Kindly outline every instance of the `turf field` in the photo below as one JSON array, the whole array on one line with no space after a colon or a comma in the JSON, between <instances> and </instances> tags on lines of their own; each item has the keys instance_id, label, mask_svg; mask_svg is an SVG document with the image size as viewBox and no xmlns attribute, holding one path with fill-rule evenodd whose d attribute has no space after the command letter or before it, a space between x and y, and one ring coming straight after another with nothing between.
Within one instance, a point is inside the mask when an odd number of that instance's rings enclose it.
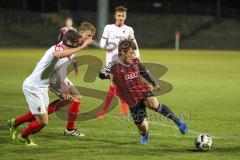
<instances>
[{"instance_id":1,"label":"turf field","mask_svg":"<svg viewBox=\"0 0 240 160\"><path fill-rule=\"evenodd\" d=\"M40 146L36 148L28 148L16 141L9 140L8 129L6 123L8 119L18 116L29 110L21 89L23 80L30 74L36 63L44 52L44 49L0 49L0 71L1 75L0 82L0 159L4 160L17 159L58 159L81 159L85 160L90 159L119 159L123 160L138 159L166 159L187 160L206 159L210 160L231 159L239 159L240 155L240 56L240 52L220 51L193 51L189 50L176 52L167 50L141 50L141 55L144 62L158 63L164 65L168 68L168 72L161 77L161 79L170 83L173 85L173 90L166 94L158 97L160 101L170 106L188 125L190 129L188 134L183 137L172 122L151 111L148 111L150 124L150 139L148 145L141 145L139 142L139 135L133 123L129 117L121 118L119 115L120 107L118 106L103 119L93 119L86 121L77 122L76 125L87 136L82 138L67 137L63 136L63 132L66 122L60 119L55 115L49 116L49 125L38 134L31 137L33 141ZM105 91L108 89L108 81L103 81L98 79L92 83L88 83L84 82L83 77L87 68L85 65L80 68L80 78L70 74L70 79L79 86ZM203 153L195 150L194 143L194 138L200 133L207 133L213 137L213 147L211 151ZM81 104L81 111L82 113L92 110L102 102L103 100L92 97L83 96ZM90 49L81 54L92 55L104 59L104 51ZM50 94L51 100L57 98L52 94ZM24 129L21 126L19 130Z\"/></svg>"}]
</instances>

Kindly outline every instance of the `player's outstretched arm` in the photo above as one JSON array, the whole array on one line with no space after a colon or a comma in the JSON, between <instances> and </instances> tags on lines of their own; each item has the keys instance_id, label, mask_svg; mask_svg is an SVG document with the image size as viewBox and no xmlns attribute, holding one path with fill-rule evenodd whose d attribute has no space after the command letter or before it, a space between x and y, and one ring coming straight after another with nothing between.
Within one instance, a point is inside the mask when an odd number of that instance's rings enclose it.
<instances>
[{"instance_id":1,"label":"player's outstretched arm","mask_svg":"<svg viewBox=\"0 0 240 160\"><path fill-rule=\"evenodd\" d=\"M61 58L66 57L74 53L80 52L79 51L84 49L85 48L94 41L92 39L88 39L86 40L85 40L83 44L79 47L75 48L70 48L58 51L56 51L53 53L55 57Z\"/></svg>"},{"instance_id":2,"label":"player's outstretched arm","mask_svg":"<svg viewBox=\"0 0 240 160\"><path fill-rule=\"evenodd\" d=\"M150 83L151 83L155 90L160 90L159 84L157 82L152 76L150 72L146 67L141 64L139 64L140 75Z\"/></svg>"}]
</instances>

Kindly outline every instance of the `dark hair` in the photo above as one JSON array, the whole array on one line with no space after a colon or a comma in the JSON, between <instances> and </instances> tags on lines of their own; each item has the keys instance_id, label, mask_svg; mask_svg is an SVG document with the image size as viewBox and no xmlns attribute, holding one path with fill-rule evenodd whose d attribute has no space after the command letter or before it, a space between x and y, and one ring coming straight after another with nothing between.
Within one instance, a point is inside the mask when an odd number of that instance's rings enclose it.
<instances>
[{"instance_id":1,"label":"dark hair","mask_svg":"<svg viewBox=\"0 0 240 160\"><path fill-rule=\"evenodd\" d=\"M115 8L115 12L127 12L127 8L126 8L122 6L119 6Z\"/></svg>"},{"instance_id":2,"label":"dark hair","mask_svg":"<svg viewBox=\"0 0 240 160\"><path fill-rule=\"evenodd\" d=\"M83 31L90 30L94 35L96 33L96 29L95 28L91 23L87 22L82 22L79 28L79 31Z\"/></svg>"},{"instance_id":3,"label":"dark hair","mask_svg":"<svg viewBox=\"0 0 240 160\"><path fill-rule=\"evenodd\" d=\"M62 40L64 45L65 45L71 48L77 47L79 47L74 45L79 43L79 39L80 37L78 33L74 30L71 29L67 31L64 35ZM72 45L68 45L67 42L68 41L70 41Z\"/></svg>"},{"instance_id":4,"label":"dark hair","mask_svg":"<svg viewBox=\"0 0 240 160\"><path fill-rule=\"evenodd\" d=\"M125 53L131 48L134 50L136 50L136 44L131 40L122 40L124 41L120 41L118 47L118 54L120 55L124 52Z\"/></svg>"}]
</instances>

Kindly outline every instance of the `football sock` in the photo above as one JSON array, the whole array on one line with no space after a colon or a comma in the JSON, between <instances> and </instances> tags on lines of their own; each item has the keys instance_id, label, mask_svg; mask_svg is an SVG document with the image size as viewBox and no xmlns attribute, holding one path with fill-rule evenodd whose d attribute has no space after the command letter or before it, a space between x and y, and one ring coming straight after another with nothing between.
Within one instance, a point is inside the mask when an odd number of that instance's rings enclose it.
<instances>
[{"instance_id":1,"label":"football sock","mask_svg":"<svg viewBox=\"0 0 240 160\"><path fill-rule=\"evenodd\" d=\"M48 109L48 114L50 114L54 112L55 112L56 108L57 105L60 100L58 99L49 104Z\"/></svg>"},{"instance_id":2,"label":"football sock","mask_svg":"<svg viewBox=\"0 0 240 160\"><path fill-rule=\"evenodd\" d=\"M139 129L139 133L143 136L150 134L149 133L149 131L143 132L145 131L140 131Z\"/></svg>"},{"instance_id":3,"label":"football sock","mask_svg":"<svg viewBox=\"0 0 240 160\"><path fill-rule=\"evenodd\" d=\"M15 124L14 127L18 127L20 125L25 122L30 122L36 120L35 116L30 112L27 113L19 117L15 120Z\"/></svg>"},{"instance_id":4,"label":"football sock","mask_svg":"<svg viewBox=\"0 0 240 160\"><path fill-rule=\"evenodd\" d=\"M126 115L127 111L127 103L119 97L121 101L121 105L122 103L121 108L121 115Z\"/></svg>"},{"instance_id":5,"label":"football sock","mask_svg":"<svg viewBox=\"0 0 240 160\"><path fill-rule=\"evenodd\" d=\"M22 131L21 136L25 138L26 137L27 137L31 134L33 134L39 132L45 125L36 120L34 121L30 123L29 123L28 127L24 130Z\"/></svg>"},{"instance_id":6,"label":"football sock","mask_svg":"<svg viewBox=\"0 0 240 160\"><path fill-rule=\"evenodd\" d=\"M115 95L118 96L119 100L120 98L121 104L121 115L126 115L127 109L127 103L118 95L117 90L115 87Z\"/></svg>"},{"instance_id":7,"label":"football sock","mask_svg":"<svg viewBox=\"0 0 240 160\"><path fill-rule=\"evenodd\" d=\"M68 117L67 128L69 131L74 129L74 124L78 116L80 106L80 102L72 101L71 101L69 105Z\"/></svg>"},{"instance_id":8,"label":"football sock","mask_svg":"<svg viewBox=\"0 0 240 160\"><path fill-rule=\"evenodd\" d=\"M155 111L159 112L164 116L172 120L173 120L177 125L180 119L167 107L167 106L163 104L159 104L158 109Z\"/></svg>"},{"instance_id":9,"label":"football sock","mask_svg":"<svg viewBox=\"0 0 240 160\"><path fill-rule=\"evenodd\" d=\"M50 114L56 111L62 107L68 105L70 102L70 100L62 100L58 99L54 101L50 104L49 103L48 110L48 114Z\"/></svg>"},{"instance_id":10,"label":"football sock","mask_svg":"<svg viewBox=\"0 0 240 160\"><path fill-rule=\"evenodd\" d=\"M109 106L110 108L110 105L113 99L115 94L116 94L116 91L113 85L110 85L109 90L106 97L104 105L102 108L102 110L106 111L107 113Z\"/></svg>"}]
</instances>

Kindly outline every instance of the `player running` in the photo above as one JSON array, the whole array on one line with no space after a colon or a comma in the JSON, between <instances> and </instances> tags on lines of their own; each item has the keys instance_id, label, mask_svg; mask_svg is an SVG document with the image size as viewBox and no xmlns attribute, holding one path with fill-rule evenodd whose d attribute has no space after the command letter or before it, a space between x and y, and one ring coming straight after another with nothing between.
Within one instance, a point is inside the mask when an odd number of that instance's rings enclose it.
<instances>
[{"instance_id":1,"label":"player running","mask_svg":"<svg viewBox=\"0 0 240 160\"><path fill-rule=\"evenodd\" d=\"M114 16L115 20L115 24L109 24L105 26L102 37L101 36L100 46L106 50L106 67L111 62L112 62L116 59L118 52L118 48L114 46L111 44L115 44L118 45L121 40L127 39L131 39L136 45L137 47L137 43L134 35L134 31L132 27L125 25L125 21L127 17L127 8L126 8L122 6L119 6L115 8L115 14ZM105 102L102 108L102 109L97 115L98 118L103 118L105 113L107 112L114 97L114 95L117 95L116 91L113 85L111 83L109 89L109 90L105 100ZM127 110L127 106L126 102L122 99L120 98L122 104L121 109L121 115L126 115ZM136 57L140 59L140 55L139 53L138 46L135 52ZM112 48L112 47L114 47L116 48Z\"/></svg>"},{"instance_id":2,"label":"player running","mask_svg":"<svg viewBox=\"0 0 240 160\"><path fill-rule=\"evenodd\" d=\"M174 121L177 126L182 134L186 134L188 129L185 123L180 119L165 105L160 103L150 90L149 86L141 81L140 75L146 79L153 86L155 90L159 90L160 88L158 84L152 77L147 69L143 66L141 64L138 59L134 58L135 54L134 50L136 49L135 43L130 40L124 40L119 43L118 50L118 59L106 66L99 74L100 79L110 79L111 77L113 83L116 87L117 92L120 97L129 105L129 109L132 117L135 123L138 128L141 135L140 143L145 144L148 142L148 136L149 134L147 118L146 107L150 109L160 113L170 119Z\"/></svg>"},{"instance_id":3,"label":"player running","mask_svg":"<svg viewBox=\"0 0 240 160\"><path fill-rule=\"evenodd\" d=\"M56 71L53 74L50 79L50 91L54 92L59 98L51 103L48 108L48 114L50 114L54 112L62 107L67 105L69 106L68 115L68 119L67 123L66 128L64 131L64 135L69 136L75 136L80 137L85 136L84 134L77 130L74 126L75 122L77 119L79 113L81 96L79 92L75 86L73 84L67 77L67 68L73 59L75 55L75 54L70 55L72 56L65 57L60 60L59 60L57 65L58 67ZM85 40L90 38L91 40L95 33L95 28L92 24L87 22L83 22L80 27L79 30L79 34L81 38L80 40L81 40L80 44L82 44ZM70 94L70 99L66 99L64 94L64 90L66 90L66 92ZM62 42L61 42L57 45L57 46L59 50L63 46ZM62 87L61 84L65 84Z\"/></svg>"},{"instance_id":4,"label":"player running","mask_svg":"<svg viewBox=\"0 0 240 160\"><path fill-rule=\"evenodd\" d=\"M15 139L16 130L18 126L25 122L30 122L28 126L18 135L18 139L23 143L28 146L37 146L29 137L30 135L38 132L48 124L48 115L47 110L49 103L49 97L48 95L50 80L49 81L51 75L57 67L56 65L58 61L65 57L70 56L74 53L78 52L82 50L88 46L92 41L91 37L86 39L80 47L79 44L79 34L73 30L69 30L63 37L63 45L58 50L58 46L56 45L53 46L46 51L44 55L38 63L32 73L25 80L23 84L23 92L29 106L30 112L27 113L15 119L8 120L8 124L10 132L11 139ZM66 96L68 96L68 92L62 93ZM65 85L64 83L61 85Z\"/></svg>"}]
</instances>

